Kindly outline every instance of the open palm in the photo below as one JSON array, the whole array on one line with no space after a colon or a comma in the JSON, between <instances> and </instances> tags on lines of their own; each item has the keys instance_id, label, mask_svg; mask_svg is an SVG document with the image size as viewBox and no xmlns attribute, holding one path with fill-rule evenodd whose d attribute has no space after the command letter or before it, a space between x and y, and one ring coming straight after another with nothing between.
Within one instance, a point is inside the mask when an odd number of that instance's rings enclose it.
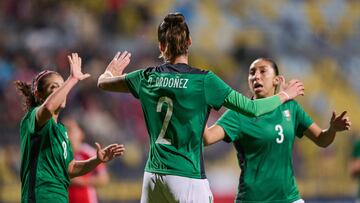
<instances>
[{"instance_id":1,"label":"open palm","mask_svg":"<svg viewBox=\"0 0 360 203\"><path fill-rule=\"evenodd\" d=\"M106 70L107 71L112 72L110 73L114 76L118 76L122 75L124 70L130 62L131 53L124 51L123 53L119 52L117 52L117 53L113 59L107 67Z\"/></svg>"},{"instance_id":2,"label":"open palm","mask_svg":"<svg viewBox=\"0 0 360 203\"><path fill-rule=\"evenodd\" d=\"M72 53L70 57L69 55L68 58L70 65L70 74L72 77L77 79L81 81L82 80L86 79L86 78L90 77L90 74L86 73L87 74L82 73L81 66L82 61L80 57L79 57L77 53Z\"/></svg>"},{"instance_id":3,"label":"open palm","mask_svg":"<svg viewBox=\"0 0 360 203\"><path fill-rule=\"evenodd\" d=\"M97 159L102 162L106 162L110 161L115 158L120 156L123 155L123 154L125 150L124 145L114 144L109 145L106 147L102 149L99 143L95 143L97 151Z\"/></svg>"},{"instance_id":4,"label":"open palm","mask_svg":"<svg viewBox=\"0 0 360 203\"><path fill-rule=\"evenodd\" d=\"M331 118L330 123L331 128L336 129L334 130L339 131L350 130L351 124L350 118L346 116L345 118L345 116L347 112L345 111L340 114L341 115L336 115L336 112L334 111Z\"/></svg>"}]
</instances>

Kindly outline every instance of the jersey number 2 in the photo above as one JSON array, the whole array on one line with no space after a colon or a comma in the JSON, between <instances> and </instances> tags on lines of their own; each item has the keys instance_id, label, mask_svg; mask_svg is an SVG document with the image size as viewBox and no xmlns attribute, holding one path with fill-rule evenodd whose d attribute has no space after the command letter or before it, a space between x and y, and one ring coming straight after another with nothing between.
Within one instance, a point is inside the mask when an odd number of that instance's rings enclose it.
<instances>
[{"instance_id":1,"label":"jersey number 2","mask_svg":"<svg viewBox=\"0 0 360 203\"><path fill-rule=\"evenodd\" d=\"M284 140L283 128L281 128L283 127L279 124L275 126L275 130L279 133L277 134L281 137L276 138L276 142L279 144L281 144Z\"/></svg>"},{"instance_id":2,"label":"jersey number 2","mask_svg":"<svg viewBox=\"0 0 360 203\"><path fill-rule=\"evenodd\" d=\"M166 113L161 130L156 141L157 144L166 144L170 145L171 144L171 140L164 138L167 128L173 112L173 101L168 97L161 97L158 102L157 105L157 112L161 112L162 110L162 106L165 102L167 105L167 109Z\"/></svg>"}]
</instances>

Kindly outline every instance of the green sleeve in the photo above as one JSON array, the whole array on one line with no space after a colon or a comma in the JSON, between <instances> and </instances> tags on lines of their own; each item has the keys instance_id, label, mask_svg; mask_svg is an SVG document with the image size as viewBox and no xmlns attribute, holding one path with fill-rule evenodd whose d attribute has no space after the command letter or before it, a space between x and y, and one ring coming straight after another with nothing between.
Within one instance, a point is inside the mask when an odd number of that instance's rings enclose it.
<instances>
[{"instance_id":1,"label":"green sleeve","mask_svg":"<svg viewBox=\"0 0 360 203\"><path fill-rule=\"evenodd\" d=\"M231 110L227 110L220 118L216 123L216 125L218 125L223 128L224 131L226 135L224 139L224 141L228 142L232 142L241 138L241 132L240 134L241 128L241 123L240 125L241 120L238 113Z\"/></svg>"},{"instance_id":2,"label":"green sleeve","mask_svg":"<svg viewBox=\"0 0 360 203\"><path fill-rule=\"evenodd\" d=\"M352 154L352 158L359 158L360 156L360 140L357 140L353 145Z\"/></svg>"},{"instance_id":3,"label":"green sleeve","mask_svg":"<svg viewBox=\"0 0 360 203\"><path fill-rule=\"evenodd\" d=\"M55 122L53 119L54 118L51 118L45 123L41 129L36 129L36 114L37 110L41 107L38 106L30 110L27 115L22 124L26 130L30 135L37 134L44 134L43 132L49 129L47 128L50 128L50 125Z\"/></svg>"},{"instance_id":4,"label":"green sleeve","mask_svg":"<svg viewBox=\"0 0 360 203\"><path fill-rule=\"evenodd\" d=\"M252 100L233 90L227 97L225 100L224 106L230 109L238 112L248 116L259 116L272 111L278 107L282 104L279 96L274 96L262 99L260 99Z\"/></svg>"},{"instance_id":5,"label":"green sleeve","mask_svg":"<svg viewBox=\"0 0 360 203\"><path fill-rule=\"evenodd\" d=\"M73 159L74 161L74 156L72 148L70 139L68 139L67 146L68 144L67 148L67 152L69 159L68 158L69 162L70 163ZM68 131L66 129L65 126L63 126L66 132Z\"/></svg>"},{"instance_id":6,"label":"green sleeve","mask_svg":"<svg viewBox=\"0 0 360 203\"><path fill-rule=\"evenodd\" d=\"M35 107L37 108L32 108L28 113L28 117L26 119L26 127L27 131L31 134L34 134L35 133L36 125L36 115L37 109L40 107Z\"/></svg>"},{"instance_id":7,"label":"green sleeve","mask_svg":"<svg viewBox=\"0 0 360 203\"><path fill-rule=\"evenodd\" d=\"M205 100L208 105L216 110L220 109L224 103L225 100L228 95L231 91L232 90L226 83L213 73L214 72L209 71L206 76L205 78L204 85L205 96Z\"/></svg>"},{"instance_id":8,"label":"green sleeve","mask_svg":"<svg viewBox=\"0 0 360 203\"><path fill-rule=\"evenodd\" d=\"M143 77L143 70L139 70L128 73L125 77L125 80L130 91L134 97L139 98L139 93L141 81Z\"/></svg>"},{"instance_id":9,"label":"green sleeve","mask_svg":"<svg viewBox=\"0 0 360 203\"><path fill-rule=\"evenodd\" d=\"M313 125L313 121L311 118L296 101L288 101L291 102L294 104L294 110L293 110L295 113L295 123L296 129L295 127L296 136L300 138L303 137L305 131L309 128L312 123Z\"/></svg>"}]
</instances>

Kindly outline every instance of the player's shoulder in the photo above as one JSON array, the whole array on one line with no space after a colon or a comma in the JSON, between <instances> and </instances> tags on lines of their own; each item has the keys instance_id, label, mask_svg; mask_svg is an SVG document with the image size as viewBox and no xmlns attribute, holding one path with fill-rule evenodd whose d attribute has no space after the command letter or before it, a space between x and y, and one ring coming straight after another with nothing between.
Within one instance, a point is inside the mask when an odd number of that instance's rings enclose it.
<instances>
[{"instance_id":1,"label":"player's shoulder","mask_svg":"<svg viewBox=\"0 0 360 203\"><path fill-rule=\"evenodd\" d=\"M187 64L183 63L175 64L165 63L160 65L146 68L144 71L145 74L154 73L167 73L186 74L202 74L204 75L209 73L209 71L208 70L204 70L199 68L193 67Z\"/></svg>"},{"instance_id":2,"label":"player's shoulder","mask_svg":"<svg viewBox=\"0 0 360 203\"><path fill-rule=\"evenodd\" d=\"M229 109L223 114L223 117L227 118L240 119L246 119L248 116L242 114L233 110Z\"/></svg>"},{"instance_id":3,"label":"player's shoulder","mask_svg":"<svg viewBox=\"0 0 360 203\"><path fill-rule=\"evenodd\" d=\"M25 114L22 118L20 122L21 125L23 123L30 119L31 115L35 110L36 112L36 107L32 107L34 108L30 108Z\"/></svg>"},{"instance_id":4,"label":"player's shoulder","mask_svg":"<svg viewBox=\"0 0 360 203\"><path fill-rule=\"evenodd\" d=\"M200 74L205 75L210 73L211 71L195 67L191 66L188 65L188 67L189 73L194 74Z\"/></svg>"},{"instance_id":5,"label":"player's shoulder","mask_svg":"<svg viewBox=\"0 0 360 203\"><path fill-rule=\"evenodd\" d=\"M300 107L300 105L296 100L292 99L292 100L287 101L281 105L284 107L291 108L295 108Z\"/></svg>"}]
</instances>

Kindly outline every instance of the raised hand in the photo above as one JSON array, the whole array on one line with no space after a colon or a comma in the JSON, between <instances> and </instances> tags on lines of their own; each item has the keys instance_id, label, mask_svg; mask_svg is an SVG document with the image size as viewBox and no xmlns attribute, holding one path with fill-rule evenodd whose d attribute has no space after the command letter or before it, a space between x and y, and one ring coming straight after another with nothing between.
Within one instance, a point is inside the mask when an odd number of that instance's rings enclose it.
<instances>
[{"instance_id":1,"label":"raised hand","mask_svg":"<svg viewBox=\"0 0 360 203\"><path fill-rule=\"evenodd\" d=\"M304 87L303 83L299 80L295 79L290 80L287 84L285 81L285 78L282 76L280 76L280 88L281 92L284 92L289 98L287 99L293 99L298 96L300 95L303 96L304 94Z\"/></svg>"},{"instance_id":2,"label":"raised hand","mask_svg":"<svg viewBox=\"0 0 360 203\"><path fill-rule=\"evenodd\" d=\"M115 158L120 156L123 155L123 154L125 150L124 145L120 144L112 144L102 149L99 143L95 143L97 151L97 159L102 162L106 162L110 161Z\"/></svg>"},{"instance_id":3,"label":"raised hand","mask_svg":"<svg viewBox=\"0 0 360 203\"><path fill-rule=\"evenodd\" d=\"M336 113L337 112L333 111L332 116L330 120L330 129L332 129L336 131L339 131L350 130L351 126L351 122L349 117L348 116L344 117L346 115L347 111L343 111L340 115L336 115Z\"/></svg>"},{"instance_id":4,"label":"raised hand","mask_svg":"<svg viewBox=\"0 0 360 203\"><path fill-rule=\"evenodd\" d=\"M118 76L122 75L124 70L130 62L131 53L124 51L123 53L119 52L117 52L117 53L113 59L109 64L106 69L106 71L109 71L112 75L113 76Z\"/></svg>"},{"instance_id":5,"label":"raised hand","mask_svg":"<svg viewBox=\"0 0 360 203\"><path fill-rule=\"evenodd\" d=\"M68 56L69 64L70 62L70 76L81 81L82 80L86 79L86 78L90 77L90 74L86 73L87 74L82 73L81 66L82 61L80 57L79 57L77 53L72 53L71 56Z\"/></svg>"},{"instance_id":6,"label":"raised hand","mask_svg":"<svg viewBox=\"0 0 360 203\"><path fill-rule=\"evenodd\" d=\"M279 90L280 92L284 90L284 88L285 90L287 86L285 77L282 75L278 75L279 81Z\"/></svg>"}]
</instances>

